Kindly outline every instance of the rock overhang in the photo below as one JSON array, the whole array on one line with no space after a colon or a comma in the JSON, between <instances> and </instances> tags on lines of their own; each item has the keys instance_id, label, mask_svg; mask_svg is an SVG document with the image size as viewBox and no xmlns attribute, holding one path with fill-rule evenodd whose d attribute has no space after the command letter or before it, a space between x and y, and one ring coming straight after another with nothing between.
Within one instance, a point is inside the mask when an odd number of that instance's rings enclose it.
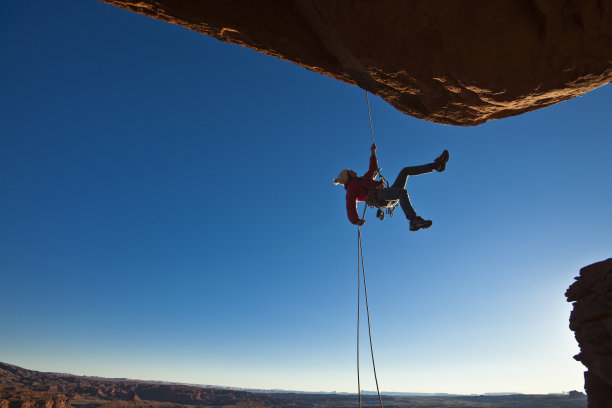
<instances>
[{"instance_id":1,"label":"rock overhang","mask_svg":"<svg viewBox=\"0 0 612 408\"><path fill-rule=\"evenodd\" d=\"M185 27L228 43L237 44L296 64L313 71L362 88L382 98L401 112L420 119L448 125L471 126L539 109L580 95L612 81L612 0L559 1L555 0L471 0L467 2L419 0L387 0L383 2L370 0L257 0L101 0L125 9Z\"/></svg>"}]
</instances>

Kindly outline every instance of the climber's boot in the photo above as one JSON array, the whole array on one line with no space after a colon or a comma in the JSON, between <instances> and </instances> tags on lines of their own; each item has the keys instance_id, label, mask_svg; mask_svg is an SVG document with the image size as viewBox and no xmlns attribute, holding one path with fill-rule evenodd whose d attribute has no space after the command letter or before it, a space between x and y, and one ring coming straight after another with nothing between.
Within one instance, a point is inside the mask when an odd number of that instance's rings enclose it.
<instances>
[{"instance_id":1,"label":"climber's boot","mask_svg":"<svg viewBox=\"0 0 612 408\"><path fill-rule=\"evenodd\" d=\"M431 220L425 220L421 217L420 216L416 216L415 218L410 221L410 231L416 231L420 229L425 229L431 227L433 223Z\"/></svg>"},{"instance_id":2,"label":"climber's boot","mask_svg":"<svg viewBox=\"0 0 612 408\"><path fill-rule=\"evenodd\" d=\"M439 171L437 172L442 172L445 170L445 166L449 159L449 152L446 150L444 150L441 155L434 160L434 170Z\"/></svg>"}]
</instances>

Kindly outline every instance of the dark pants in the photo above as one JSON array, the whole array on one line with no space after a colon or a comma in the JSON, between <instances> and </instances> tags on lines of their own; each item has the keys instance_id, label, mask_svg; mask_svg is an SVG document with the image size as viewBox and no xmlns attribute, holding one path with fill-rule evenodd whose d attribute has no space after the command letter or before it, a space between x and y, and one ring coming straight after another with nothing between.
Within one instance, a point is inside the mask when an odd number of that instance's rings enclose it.
<instances>
[{"instance_id":1,"label":"dark pants","mask_svg":"<svg viewBox=\"0 0 612 408\"><path fill-rule=\"evenodd\" d=\"M435 166L433 163L425 164L425 165L406 167L401 170L393 184L388 188L380 190L380 198L387 201L398 200L403 211L408 219L412 221L417 215L410 202L408 194L405 188L406 183L409 176L418 175L428 173L433 171Z\"/></svg>"}]
</instances>

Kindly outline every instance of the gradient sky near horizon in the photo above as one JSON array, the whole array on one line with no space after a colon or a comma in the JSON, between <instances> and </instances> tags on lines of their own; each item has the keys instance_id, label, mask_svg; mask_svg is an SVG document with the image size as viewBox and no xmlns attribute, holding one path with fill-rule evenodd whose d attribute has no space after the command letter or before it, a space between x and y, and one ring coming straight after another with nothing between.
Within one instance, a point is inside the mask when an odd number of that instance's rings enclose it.
<instances>
[{"instance_id":1,"label":"gradient sky near horizon","mask_svg":"<svg viewBox=\"0 0 612 408\"><path fill-rule=\"evenodd\" d=\"M37 370L254 388L355 392L356 230L346 219L343 189L331 184L339 169L367 170L370 142L364 91L282 61L92 0L6 2L0 17L1 80L0 141L0 361ZM368 288L379 382L383 391L464 393L505 392L542 393L582 390L584 367L571 357L579 351L567 323L571 308L563 294L581 267L612 256L612 86L608 85L572 100L530 113L469 128L438 125L405 116L375 96L370 99L381 168L390 179L404 166L432 161L445 148L451 152L447 171L410 178L407 187L418 214L435 221L431 229L412 233L401 215L380 223L370 211L363 231ZM365 330L362 334L362 388L374 389Z\"/></svg>"}]
</instances>

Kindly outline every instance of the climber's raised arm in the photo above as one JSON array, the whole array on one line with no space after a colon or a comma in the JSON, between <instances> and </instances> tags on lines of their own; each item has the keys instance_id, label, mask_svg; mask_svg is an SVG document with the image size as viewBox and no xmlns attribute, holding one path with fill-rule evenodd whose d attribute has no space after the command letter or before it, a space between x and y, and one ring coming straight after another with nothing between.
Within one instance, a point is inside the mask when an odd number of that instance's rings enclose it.
<instances>
[{"instance_id":1,"label":"climber's raised arm","mask_svg":"<svg viewBox=\"0 0 612 408\"><path fill-rule=\"evenodd\" d=\"M378 163L376 153L376 145L373 143L371 147L371 154L369 167L368 171L364 174L363 178L372 179L376 177L378 169Z\"/></svg>"}]
</instances>

